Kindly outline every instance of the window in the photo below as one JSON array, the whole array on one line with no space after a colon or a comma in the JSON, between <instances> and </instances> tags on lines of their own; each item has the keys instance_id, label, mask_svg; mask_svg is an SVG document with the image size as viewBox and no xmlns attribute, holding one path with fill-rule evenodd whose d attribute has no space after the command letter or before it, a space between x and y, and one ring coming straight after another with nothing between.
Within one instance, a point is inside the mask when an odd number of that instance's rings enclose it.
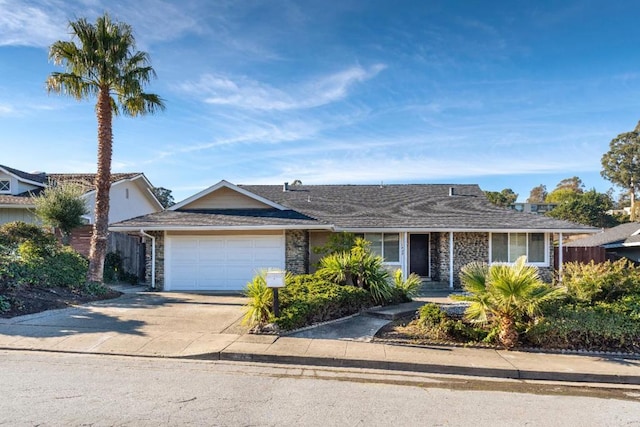
<instances>
[{"instance_id":1,"label":"window","mask_svg":"<svg viewBox=\"0 0 640 427\"><path fill-rule=\"evenodd\" d=\"M383 257L385 262L390 263L400 263L400 243L399 234L395 233L364 233L364 235L358 235L371 243L370 249L374 255L378 255Z\"/></svg>"},{"instance_id":2,"label":"window","mask_svg":"<svg viewBox=\"0 0 640 427\"><path fill-rule=\"evenodd\" d=\"M547 264L546 254L547 244L544 233L492 233L491 238L491 262L515 262L517 258L524 255L527 256L528 263L533 264Z\"/></svg>"},{"instance_id":3,"label":"window","mask_svg":"<svg viewBox=\"0 0 640 427\"><path fill-rule=\"evenodd\" d=\"M7 193L11 191L10 180L0 180L0 192L5 193Z\"/></svg>"}]
</instances>

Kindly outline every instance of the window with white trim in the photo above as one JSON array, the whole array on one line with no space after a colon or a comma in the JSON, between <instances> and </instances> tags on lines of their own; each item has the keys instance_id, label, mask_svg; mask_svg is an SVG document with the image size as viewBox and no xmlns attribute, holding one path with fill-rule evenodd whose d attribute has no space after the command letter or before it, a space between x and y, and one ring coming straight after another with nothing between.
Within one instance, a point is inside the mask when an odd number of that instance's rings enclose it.
<instances>
[{"instance_id":1,"label":"window with white trim","mask_svg":"<svg viewBox=\"0 0 640 427\"><path fill-rule=\"evenodd\" d=\"M362 237L371 243L370 247L371 251L374 255L378 255L382 257L386 263L400 263L400 239L398 233L365 233L356 236Z\"/></svg>"},{"instance_id":2,"label":"window with white trim","mask_svg":"<svg viewBox=\"0 0 640 427\"><path fill-rule=\"evenodd\" d=\"M11 189L11 182L12 181L3 179L1 180L0 181L0 193L10 193Z\"/></svg>"},{"instance_id":3,"label":"window with white trim","mask_svg":"<svg viewBox=\"0 0 640 427\"><path fill-rule=\"evenodd\" d=\"M521 256L526 255L528 264L541 265L547 265L549 261L547 257L548 249L548 243L545 233L491 233L491 251L490 258L491 262L506 262L510 263L514 262Z\"/></svg>"}]
</instances>

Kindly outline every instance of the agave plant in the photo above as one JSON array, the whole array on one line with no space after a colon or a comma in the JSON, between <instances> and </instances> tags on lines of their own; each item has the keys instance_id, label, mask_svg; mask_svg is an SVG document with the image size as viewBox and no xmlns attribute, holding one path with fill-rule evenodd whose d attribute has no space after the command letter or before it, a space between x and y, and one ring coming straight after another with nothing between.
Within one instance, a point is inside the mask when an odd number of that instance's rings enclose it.
<instances>
[{"instance_id":1,"label":"agave plant","mask_svg":"<svg viewBox=\"0 0 640 427\"><path fill-rule=\"evenodd\" d=\"M526 316L533 317L539 314L541 305L545 302L557 298L562 294L562 290L543 283L540 279L536 267L526 265L526 257L522 256L513 265L505 264L494 264L490 266L484 263L471 263L462 268L460 276L464 290L469 294L451 296L457 300L467 301L471 303L465 313L465 317L471 321L491 324L497 326L499 331L498 338L501 344L508 348L513 348L517 344L519 335L516 326L517 322L524 320Z\"/></svg>"}]
</instances>

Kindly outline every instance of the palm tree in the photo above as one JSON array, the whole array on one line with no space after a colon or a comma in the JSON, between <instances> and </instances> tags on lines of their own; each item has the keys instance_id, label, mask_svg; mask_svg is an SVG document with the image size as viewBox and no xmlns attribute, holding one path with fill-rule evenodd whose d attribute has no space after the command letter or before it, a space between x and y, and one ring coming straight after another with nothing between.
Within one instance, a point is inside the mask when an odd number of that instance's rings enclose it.
<instances>
[{"instance_id":1,"label":"palm tree","mask_svg":"<svg viewBox=\"0 0 640 427\"><path fill-rule=\"evenodd\" d=\"M97 159L95 221L91 240L90 259L88 278L89 282L103 282L103 267L107 244L109 201L109 193L111 184L112 130L112 117L121 113L132 117L165 109L163 101L158 95L143 92L143 88L155 75L146 52L136 51L132 29L128 24L112 21L107 13L97 19L95 25L83 18L69 24L74 38L78 41L58 41L50 46L49 59L65 68L66 72L52 72L45 83L49 92L63 93L80 100L96 96L96 113L98 125L98 148Z\"/></svg>"},{"instance_id":2,"label":"palm tree","mask_svg":"<svg viewBox=\"0 0 640 427\"><path fill-rule=\"evenodd\" d=\"M471 302L465 313L466 318L472 321L497 325L499 330L498 339L507 348L514 348L518 341L518 332L516 328L516 323L539 314L541 305L545 302L557 298L563 291L559 288L554 288L542 282L539 277L535 267L526 265L526 256L521 256L513 265L503 264L494 264L490 266L485 263L471 263L462 268L460 276L466 295L453 295L453 299Z\"/></svg>"}]
</instances>

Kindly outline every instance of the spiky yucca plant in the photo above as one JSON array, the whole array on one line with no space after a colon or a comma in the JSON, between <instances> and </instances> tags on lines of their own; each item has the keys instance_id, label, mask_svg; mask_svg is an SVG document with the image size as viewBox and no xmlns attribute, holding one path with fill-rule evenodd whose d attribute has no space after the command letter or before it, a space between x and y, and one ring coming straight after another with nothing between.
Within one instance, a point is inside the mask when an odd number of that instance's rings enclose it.
<instances>
[{"instance_id":1,"label":"spiky yucca plant","mask_svg":"<svg viewBox=\"0 0 640 427\"><path fill-rule=\"evenodd\" d=\"M243 324L253 328L260 328L266 324L270 319L272 315L273 295L273 291L267 287L265 276L265 272L260 272L247 284L243 294L250 299L248 303L244 308L245 312L242 322Z\"/></svg>"},{"instance_id":2,"label":"spiky yucca plant","mask_svg":"<svg viewBox=\"0 0 640 427\"><path fill-rule=\"evenodd\" d=\"M338 284L355 286L368 290L375 302L381 304L389 301L392 295L392 290L388 282L389 274L383 265L383 258L372 254L369 248L370 243L361 238L357 238L351 250L347 252L339 252L328 255L321 259L320 264L319 274L326 279Z\"/></svg>"},{"instance_id":3,"label":"spiky yucca plant","mask_svg":"<svg viewBox=\"0 0 640 427\"><path fill-rule=\"evenodd\" d=\"M514 348L517 344L519 335L516 326L517 322L524 320L526 316L533 317L539 313L541 305L545 302L556 298L562 294L562 290L543 283L540 279L536 267L526 265L526 256L521 256L513 265L498 263L490 266L484 263L471 263L462 268L460 276L464 289L469 295L456 295L451 297L457 300L467 301L471 303L465 313L465 317L471 321L491 324L497 326L499 331L498 338L501 344L508 348Z\"/></svg>"},{"instance_id":4,"label":"spiky yucca plant","mask_svg":"<svg viewBox=\"0 0 640 427\"><path fill-rule=\"evenodd\" d=\"M403 278L402 269L397 269L393 274L393 280L394 286L402 291L407 298L412 299L418 294L422 286L422 279L416 273L412 273L408 276L406 280Z\"/></svg>"}]
</instances>

